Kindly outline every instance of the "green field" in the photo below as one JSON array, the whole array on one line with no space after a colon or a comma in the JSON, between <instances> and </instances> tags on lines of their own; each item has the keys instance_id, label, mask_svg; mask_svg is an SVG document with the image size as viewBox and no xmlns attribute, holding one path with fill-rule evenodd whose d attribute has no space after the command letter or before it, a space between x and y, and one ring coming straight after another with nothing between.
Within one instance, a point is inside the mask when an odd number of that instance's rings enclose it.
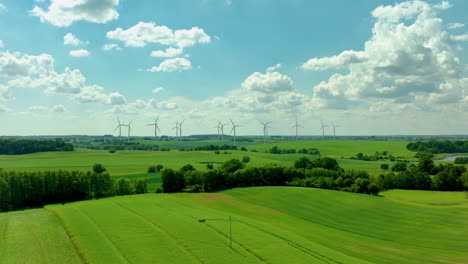
<instances>
[{"instance_id":1,"label":"green field","mask_svg":"<svg viewBox=\"0 0 468 264\"><path fill-rule=\"evenodd\" d=\"M343 141L314 141L282 142L271 144L264 144L248 146L248 150L256 150L260 152L240 151L226 151L229 153L216 155L213 151L173 151L165 152L143 151L119 151L113 154L103 150L96 150L78 149L72 152L50 152L21 155L0 155L0 169L18 171L61 170L75 170L88 171L94 163L100 163L104 165L112 176L131 175L140 175L146 172L147 167L152 164L161 164L167 167L177 169L186 164L191 164L198 169L205 169L205 162L223 162L233 158L242 159L243 156L249 156L251 160L248 166L254 166L274 163L290 167L294 162L305 154L275 154L263 153L274 146L290 149L313 148L318 148L322 154L337 158L341 166L348 169L364 169L373 174L381 172L379 164L388 162L378 162L354 160L346 158L355 155L359 152L366 154L372 154L377 151L381 152L385 150L394 156L411 157L415 154L406 150L406 142L392 141ZM317 156L306 155L312 159Z\"/></svg>"},{"instance_id":2,"label":"green field","mask_svg":"<svg viewBox=\"0 0 468 264\"><path fill-rule=\"evenodd\" d=\"M380 194L389 199L405 202L417 204L427 205L452 206L468 207L468 195L464 192L455 192L433 191L404 190L388 190Z\"/></svg>"},{"instance_id":3,"label":"green field","mask_svg":"<svg viewBox=\"0 0 468 264\"><path fill-rule=\"evenodd\" d=\"M118 197L47 206L43 209L37 209L0 214L0 229L3 235L0 239L0 263L103 263L468 263L468 230L467 226L468 208L446 205L421 205L379 197L319 189L286 187L257 187L253 188L242 188L207 194L152 194ZM229 246L229 216L233 218L232 227L233 247Z\"/></svg>"}]
</instances>

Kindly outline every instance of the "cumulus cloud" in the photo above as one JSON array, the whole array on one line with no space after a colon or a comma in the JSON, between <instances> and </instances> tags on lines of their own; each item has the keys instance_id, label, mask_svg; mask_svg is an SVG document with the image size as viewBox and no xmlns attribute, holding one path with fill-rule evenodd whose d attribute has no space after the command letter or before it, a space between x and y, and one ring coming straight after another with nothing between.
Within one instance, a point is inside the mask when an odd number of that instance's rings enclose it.
<instances>
[{"instance_id":1,"label":"cumulus cloud","mask_svg":"<svg viewBox=\"0 0 468 264\"><path fill-rule=\"evenodd\" d=\"M205 33L203 29L197 27L193 27L188 30L178 30L174 31L166 26L157 25L153 22L140 22L135 25L125 30L120 27L112 31L108 31L106 35L108 39L124 41L124 45L130 47L143 47L150 43L155 43L168 46L171 45L175 45L181 48L192 46L201 43L208 43L211 41L211 37Z\"/></svg>"},{"instance_id":2,"label":"cumulus cloud","mask_svg":"<svg viewBox=\"0 0 468 264\"><path fill-rule=\"evenodd\" d=\"M5 113L12 112L12 110L6 106L1 104L0 105L0 113L3 112Z\"/></svg>"},{"instance_id":3,"label":"cumulus cloud","mask_svg":"<svg viewBox=\"0 0 468 264\"><path fill-rule=\"evenodd\" d=\"M11 53L7 51L5 52L0 52L0 77L11 78L42 74L48 74L53 71L54 64L54 60L51 56L47 54L43 54L36 56L24 54L16 53Z\"/></svg>"},{"instance_id":4,"label":"cumulus cloud","mask_svg":"<svg viewBox=\"0 0 468 264\"><path fill-rule=\"evenodd\" d=\"M152 93L157 93L155 94L160 93L166 90L162 87L158 87L154 89L153 88Z\"/></svg>"},{"instance_id":5,"label":"cumulus cloud","mask_svg":"<svg viewBox=\"0 0 468 264\"><path fill-rule=\"evenodd\" d=\"M31 16L36 16L40 18L41 22L47 22L55 26L62 27L67 27L76 21L85 21L95 23L105 23L117 19L119 15L115 8L119 5L119 0L85 0L73 1L51 0L50 4L46 10L36 5L30 12Z\"/></svg>"},{"instance_id":6,"label":"cumulus cloud","mask_svg":"<svg viewBox=\"0 0 468 264\"><path fill-rule=\"evenodd\" d=\"M89 56L90 52L84 49L79 49L77 50L73 50L69 52L69 55L75 57L85 57Z\"/></svg>"},{"instance_id":7,"label":"cumulus cloud","mask_svg":"<svg viewBox=\"0 0 468 264\"><path fill-rule=\"evenodd\" d=\"M393 5L377 7L371 14L377 19L372 30L373 36L365 43L363 51L345 51L336 56L320 58L312 58L302 65L302 69L312 71L331 69L345 69L350 72L346 74L334 74L326 81L320 83L314 87L313 103L318 106L332 108L348 108L356 105L367 106L370 99L388 100L396 104L425 104L420 98L424 95L436 98L443 94L465 94L467 87L459 85L464 66L456 55L458 49L453 39L464 40L463 35L457 36L451 36L444 29L443 21L437 15L436 10L449 8L448 3L442 3L436 6L420 1L410 1ZM454 96L444 96L446 102L456 103L460 97Z\"/></svg>"},{"instance_id":8,"label":"cumulus cloud","mask_svg":"<svg viewBox=\"0 0 468 264\"><path fill-rule=\"evenodd\" d=\"M167 48L164 52L163 50L152 51L151 54L152 57L163 57L167 58L174 57L181 55L183 51L181 48L175 48L169 47L171 48Z\"/></svg>"},{"instance_id":9,"label":"cumulus cloud","mask_svg":"<svg viewBox=\"0 0 468 264\"><path fill-rule=\"evenodd\" d=\"M11 88L9 86L5 86L0 84L0 101L4 101L8 100L12 98Z\"/></svg>"},{"instance_id":10,"label":"cumulus cloud","mask_svg":"<svg viewBox=\"0 0 468 264\"><path fill-rule=\"evenodd\" d=\"M278 63L278 64L275 65L267 68L267 72L272 72L277 70L282 67L282 65Z\"/></svg>"},{"instance_id":11,"label":"cumulus cloud","mask_svg":"<svg viewBox=\"0 0 468 264\"><path fill-rule=\"evenodd\" d=\"M452 38L453 40L458 41L468 41L468 32L467 34L459 35L453 35Z\"/></svg>"},{"instance_id":12,"label":"cumulus cloud","mask_svg":"<svg viewBox=\"0 0 468 264\"><path fill-rule=\"evenodd\" d=\"M109 96L109 103L112 105L121 105L126 103L125 97L121 94L117 92L113 93L112 92Z\"/></svg>"},{"instance_id":13,"label":"cumulus cloud","mask_svg":"<svg viewBox=\"0 0 468 264\"><path fill-rule=\"evenodd\" d=\"M161 62L159 66L153 66L152 68L148 69L147 70L147 71L154 72L168 72L181 71L188 70L192 68L191 62L188 60L184 58L175 58L171 59L167 59L162 62Z\"/></svg>"},{"instance_id":14,"label":"cumulus cloud","mask_svg":"<svg viewBox=\"0 0 468 264\"><path fill-rule=\"evenodd\" d=\"M106 44L104 45L103 45L102 49L105 51L118 50L118 51L123 49L121 48L116 44Z\"/></svg>"},{"instance_id":15,"label":"cumulus cloud","mask_svg":"<svg viewBox=\"0 0 468 264\"><path fill-rule=\"evenodd\" d=\"M67 33L64 37L64 45L78 46L80 45L87 44L89 43L81 40L80 40L75 36L71 33Z\"/></svg>"},{"instance_id":16,"label":"cumulus cloud","mask_svg":"<svg viewBox=\"0 0 468 264\"><path fill-rule=\"evenodd\" d=\"M264 93L271 93L285 91L291 91L293 88L293 82L291 78L278 72L268 72L264 74L256 72L251 75L242 83L241 87L247 90L257 91Z\"/></svg>"}]
</instances>

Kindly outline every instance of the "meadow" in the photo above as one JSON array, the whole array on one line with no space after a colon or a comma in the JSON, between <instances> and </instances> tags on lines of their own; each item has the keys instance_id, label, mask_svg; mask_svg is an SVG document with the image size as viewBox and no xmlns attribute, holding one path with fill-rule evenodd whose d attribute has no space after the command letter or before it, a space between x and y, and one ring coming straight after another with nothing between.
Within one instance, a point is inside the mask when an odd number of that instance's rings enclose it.
<instances>
[{"instance_id":1,"label":"meadow","mask_svg":"<svg viewBox=\"0 0 468 264\"><path fill-rule=\"evenodd\" d=\"M0 229L4 234L0 239L0 258L3 263L329 263L467 263L468 232L466 228L467 208L454 205L417 204L390 198L393 192L400 196L399 190L385 192L383 197L308 188L284 187L256 187L233 189L215 193L195 194L148 194L117 197L63 204L49 205L42 209L27 210L0 214ZM415 197L420 201L425 201L418 192L406 191L404 197ZM230 245L229 217L232 217L232 249ZM37 225L45 226L38 230ZM454 197L460 193L451 193Z\"/></svg>"}]
</instances>

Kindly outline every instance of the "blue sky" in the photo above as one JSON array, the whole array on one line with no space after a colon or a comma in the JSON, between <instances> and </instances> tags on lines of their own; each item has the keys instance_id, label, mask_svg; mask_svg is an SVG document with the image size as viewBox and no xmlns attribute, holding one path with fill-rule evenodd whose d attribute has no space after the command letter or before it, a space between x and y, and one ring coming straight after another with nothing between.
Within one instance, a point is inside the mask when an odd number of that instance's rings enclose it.
<instances>
[{"instance_id":1,"label":"blue sky","mask_svg":"<svg viewBox=\"0 0 468 264\"><path fill-rule=\"evenodd\" d=\"M340 125L338 134L355 135L409 134L465 134L468 104L468 29L468 3L462 0L444 1L349 1L199 0L160 0L156 1L104 0L14 0L0 0L0 120L7 125L0 128L0 135L79 134L112 134L118 115L123 122L134 120L135 135L152 135L151 128L145 126L160 114L162 133L172 135L175 120L188 119L185 130L187 134L214 133L217 120L227 120L231 117L243 125L238 134L258 134L262 132L257 119L272 121L271 134L294 134L292 127L296 115L304 128L302 134L319 134L320 119Z\"/></svg>"}]
</instances>

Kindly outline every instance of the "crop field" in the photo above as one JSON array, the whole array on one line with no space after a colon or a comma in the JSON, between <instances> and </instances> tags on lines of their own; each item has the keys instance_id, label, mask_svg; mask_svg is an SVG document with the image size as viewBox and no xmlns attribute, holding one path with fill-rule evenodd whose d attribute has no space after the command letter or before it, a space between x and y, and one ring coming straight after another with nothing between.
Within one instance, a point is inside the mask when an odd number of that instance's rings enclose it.
<instances>
[{"instance_id":1,"label":"crop field","mask_svg":"<svg viewBox=\"0 0 468 264\"><path fill-rule=\"evenodd\" d=\"M140 175L146 172L147 167L152 164L160 164L164 166L177 169L186 164L191 164L198 169L204 169L207 162L221 163L233 158L241 159L245 156L250 156L250 166L264 165L274 163L286 166L291 166L293 162L301 157L306 156L312 159L317 156L301 154L271 154L265 152L275 146L287 149L317 148L324 155L336 157L343 168L352 169L364 169L373 174L381 172L380 167L381 162L365 161L346 159L361 152L367 155L377 152L388 151L391 155L409 158L415 155L406 149L407 142L393 141L338 141L316 141L280 142L247 146L247 150L255 150L259 152L243 151L227 151L227 154L216 154L212 151L179 151L175 150L166 152L152 151L118 151L113 154L103 150L96 150L78 149L72 152L50 152L21 155L0 155L0 169L18 171L61 170L75 170L88 171L94 163L102 163L112 176L129 176Z\"/></svg>"},{"instance_id":2,"label":"crop field","mask_svg":"<svg viewBox=\"0 0 468 264\"><path fill-rule=\"evenodd\" d=\"M311 188L279 187L257 187L253 188L240 188L216 193L198 194L149 194L117 197L64 204L50 205L44 208L0 214L0 229L4 235L0 238L0 258L3 263L199 263L467 263L468 233L466 226L467 208L448 205L421 205L380 197ZM230 243L229 217L232 217L232 249ZM411 196L411 191L405 195Z\"/></svg>"}]
</instances>

